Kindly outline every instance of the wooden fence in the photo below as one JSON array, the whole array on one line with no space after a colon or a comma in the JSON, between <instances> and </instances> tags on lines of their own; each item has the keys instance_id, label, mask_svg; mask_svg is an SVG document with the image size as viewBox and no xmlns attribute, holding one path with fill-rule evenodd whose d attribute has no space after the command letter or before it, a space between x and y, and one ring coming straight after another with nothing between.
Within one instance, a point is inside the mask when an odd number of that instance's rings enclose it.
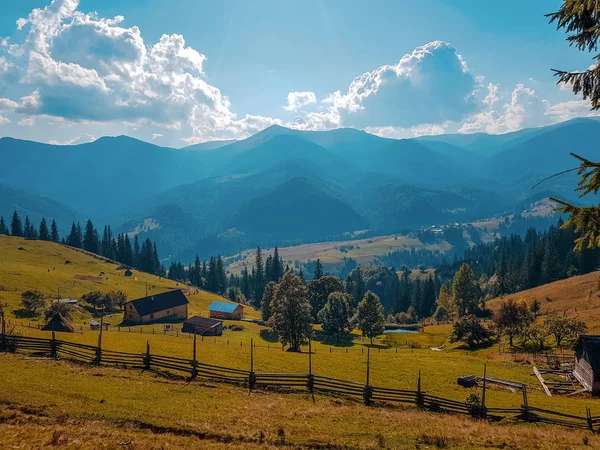
<instances>
[{"instance_id":1,"label":"wooden fence","mask_svg":"<svg viewBox=\"0 0 600 450\"><path fill-rule=\"evenodd\" d=\"M484 374L481 404L466 403L431 395L421 389L421 377L419 372L416 391L395 389L371 385L369 381L370 371L370 351L367 352L367 375L366 383L362 383L327 377L312 373L312 350L308 351L309 367L309 374L265 373L254 372L254 346L250 344L250 371L206 364L197 360L196 343L195 338L193 358L189 359L151 353L149 342L144 353L131 353L102 349L100 335L98 346L93 346L56 339L54 332L51 339L0 334L0 351L28 353L72 360L91 364L173 372L194 379L200 378L246 386L251 390L257 388L277 388L291 391L296 390L307 391L314 396L315 393L339 395L362 400L368 405L378 402L412 405L430 412L458 414L489 420L512 419L521 421L546 423L596 431L600 428L600 416L592 416L590 409L586 407L586 416L582 417L534 407L528 404L526 388L523 388L523 404L517 408L495 408L486 406L486 378Z\"/></svg>"}]
</instances>

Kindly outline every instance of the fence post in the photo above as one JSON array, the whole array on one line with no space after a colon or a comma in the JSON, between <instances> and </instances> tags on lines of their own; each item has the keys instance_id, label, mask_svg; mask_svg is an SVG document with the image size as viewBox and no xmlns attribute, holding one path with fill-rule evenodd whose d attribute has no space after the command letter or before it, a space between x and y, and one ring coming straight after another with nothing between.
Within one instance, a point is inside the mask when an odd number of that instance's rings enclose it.
<instances>
[{"instance_id":1,"label":"fence post","mask_svg":"<svg viewBox=\"0 0 600 450\"><path fill-rule=\"evenodd\" d=\"M589 427L590 431L594 432L592 417L590 408L588 407L586 407L586 411L588 427Z\"/></svg>"},{"instance_id":2,"label":"fence post","mask_svg":"<svg viewBox=\"0 0 600 450\"><path fill-rule=\"evenodd\" d=\"M421 372L419 369L418 376L418 380L416 404L417 407L422 408L424 407L424 399L423 394L421 388Z\"/></svg>"},{"instance_id":3,"label":"fence post","mask_svg":"<svg viewBox=\"0 0 600 450\"><path fill-rule=\"evenodd\" d=\"M57 357L57 349L55 336L54 325L52 330L51 347L51 357L56 359Z\"/></svg>"},{"instance_id":4,"label":"fence post","mask_svg":"<svg viewBox=\"0 0 600 450\"><path fill-rule=\"evenodd\" d=\"M1 320L1 344L0 351L5 351L6 349L6 342L5 338L6 332L6 326L4 314L4 313L3 309L0 314Z\"/></svg>"},{"instance_id":5,"label":"fence post","mask_svg":"<svg viewBox=\"0 0 600 450\"><path fill-rule=\"evenodd\" d=\"M527 390L526 386L523 386L523 416L526 421L529 421L528 398L527 400Z\"/></svg>"},{"instance_id":6,"label":"fence post","mask_svg":"<svg viewBox=\"0 0 600 450\"><path fill-rule=\"evenodd\" d=\"M367 350L367 362L366 383L363 391L363 395L364 401L366 405L370 405L371 404L372 392L372 388L370 384L370 347L368 347Z\"/></svg>"},{"instance_id":7,"label":"fence post","mask_svg":"<svg viewBox=\"0 0 600 450\"><path fill-rule=\"evenodd\" d=\"M194 331L193 350L192 373L191 377L194 379L197 377L197 336L195 332Z\"/></svg>"},{"instance_id":8,"label":"fence post","mask_svg":"<svg viewBox=\"0 0 600 450\"><path fill-rule=\"evenodd\" d=\"M256 382L256 376L254 370L254 351L253 338L251 338L250 351L250 363L249 384L249 394L253 388Z\"/></svg>"},{"instance_id":9,"label":"fence post","mask_svg":"<svg viewBox=\"0 0 600 450\"><path fill-rule=\"evenodd\" d=\"M483 388L482 397L482 403L481 418L484 419L487 417L486 400L486 380L487 364L484 364Z\"/></svg>"},{"instance_id":10,"label":"fence post","mask_svg":"<svg viewBox=\"0 0 600 450\"><path fill-rule=\"evenodd\" d=\"M145 370L149 370L151 366L151 361L150 346L149 341L147 341L146 350L146 354L144 363L145 369Z\"/></svg>"},{"instance_id":11,"label":"fence post","mask_svg":"<svg viewBox=\"0 0 600 450\"><path fill-rule=\"evenodd\" d=\"M307 380L307 388L310 393L312 397L313 403L315 402L314 393L314 376L312 372L312 341L309 337L308 349L309 357L309 368Z\"/></svg>"}]
</instances>

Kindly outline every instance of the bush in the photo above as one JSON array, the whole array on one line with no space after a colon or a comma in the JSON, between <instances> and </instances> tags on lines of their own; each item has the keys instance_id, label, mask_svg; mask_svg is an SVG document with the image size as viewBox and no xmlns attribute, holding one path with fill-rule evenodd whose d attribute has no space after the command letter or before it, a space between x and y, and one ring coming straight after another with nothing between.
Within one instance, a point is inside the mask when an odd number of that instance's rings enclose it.
<instances>
[{"instance_id":1,"label":"bush","mask_svg":"<svg viewBox=\"0 0 600 450\"><path fill-rule=\"evenodd\" d=\"M457 322L455 322L453 331L450 337L450 342L462 342L467 344L469 348L489 342L492 336L489 330L483 326L480 320L476 316L471 314L460 318Z\"/></svg>"},{"instance_id":2,"label":"bush","mask_svg":"<svg viewBox=\"0 0 600 450\"><path fill-rule=\"evenodd\" d=\"M44 294L37 290L27 290L22 293L21 298L21 303L26 312L32 316L37 315L46 308L46 302Z\"/></svg>"}]
</instances>

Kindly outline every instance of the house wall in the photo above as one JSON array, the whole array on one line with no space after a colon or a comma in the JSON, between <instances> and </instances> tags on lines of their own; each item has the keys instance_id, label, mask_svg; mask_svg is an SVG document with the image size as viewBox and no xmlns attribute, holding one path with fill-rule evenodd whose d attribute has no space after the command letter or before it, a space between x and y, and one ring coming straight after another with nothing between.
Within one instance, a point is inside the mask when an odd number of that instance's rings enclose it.
<instances>
[{"instance_id":1,"label":"house wall","mask_svg":"<svg viewBox=\"0 0 600 450\"><path fill-rule=\"evenodd\" d=\"M184 320L188 318L188 305L186 304L180 306L156 312L152 314L146 315L141 317L141 323L146 323L156 321L161 319L178 320Z\"/></svg>"},{"instance_id":2,"label":"house wall","mask_svg":"<svg viewBox=\"0 0 600 450\"><path fill-rule=\"evenodd\" d=\"M576 360L575 367L573 372L578 381L583 385L586 389L593 390L596 384L596 389L600 389L600 382L595 382L593 369L588 361L578 355Z\"/></svg>"},{"instance_id":3,"label":"house wall","mask_svg":"<svg viewBox=\"0 0 600 450\"><path fill-rule=\"evenodd\" d=\"M228 313L216 311L210 311L209 313L209 317L230 320L238 320L243 318L243 307L239 305L233 313Z\"/></svg>"},{"instance_id":4,"label":"house wall","mask_svg":"<svg viewBox=\"0 0 600 450\"><path fill-rule=\"evenodd\" d=\"M140 324L152 322L163 319L174 320L184 320L188 318L188 306L187 304L149 314L150 315L140 316L132 304L127 304L124 314L124 321Z\"/></svg>"},{"instance_id":5,"label":"house wall","mask_svg":"<svg viewBox=\"0 0 600 450\"><path fill-rule=\"evenodd\" d=\"M125 308L123 320L124 322L141 323L141 318L137 311L133 305L133 304L130 303L125 305Z\"/></svg>"}]
</instances>

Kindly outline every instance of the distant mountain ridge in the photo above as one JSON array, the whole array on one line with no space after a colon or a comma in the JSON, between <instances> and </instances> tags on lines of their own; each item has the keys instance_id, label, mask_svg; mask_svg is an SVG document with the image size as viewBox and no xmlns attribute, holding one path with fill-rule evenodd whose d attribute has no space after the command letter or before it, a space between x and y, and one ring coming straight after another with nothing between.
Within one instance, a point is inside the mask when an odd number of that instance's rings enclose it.
<instances>
[{"instance_id":1,"label":"distant mountain ridge","mask_svg":"<svg viewBox=\"0 0 600 450\"><path fill-rule=\"evenodd\" d=\"M593 145L600 130L598 119L576 119L561 124L500 135L477 134L431 136L401 140L382 138L356 129L339 129L328 131L302 131L272 126L244 140L207 142L178 149L162 147L124 136L101 138L92 143L70 146L57 146L7 138L0 139L0 179L5 188L25 193L33 198L47 198L57 202L53 209L74 211L60 216L97 218L100 223L111 223L116 231L137 232L158 242L162 253L175 256L199 253L205 256L213 251L230 252L268 240L270 244L311 241L349 234L361 229L376 233L486 217L516 208L543 190L568 199L574 199L575 179L573 175L553 178L534 191L530 188L543 178L577 165L569 153L573 151L600 161L600 149ZM33 216L46 213L44 202L37 201L28 209ZM0 192L6 206L7 191ZM322 225L313 228L311 220Z\"/></svg>"}]
</instances>

